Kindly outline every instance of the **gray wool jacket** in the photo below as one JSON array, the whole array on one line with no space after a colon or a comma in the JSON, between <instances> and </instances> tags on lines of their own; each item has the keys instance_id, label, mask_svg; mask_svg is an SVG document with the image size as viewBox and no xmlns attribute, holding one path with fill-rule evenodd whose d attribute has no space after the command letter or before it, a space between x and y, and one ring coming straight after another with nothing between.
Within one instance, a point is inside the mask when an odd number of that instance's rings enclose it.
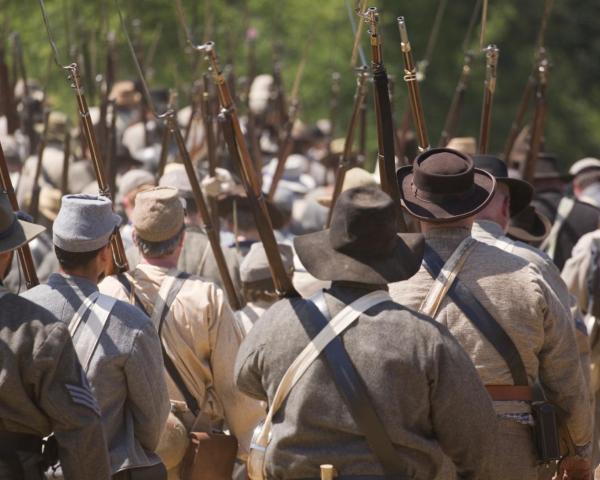
<instances>
[{"instance_id":1,"label":"gray wool jacket","mask_svg":"<svg viewBox=\"0 0 600 480\"><path fill-rule=\"evenodd\" d=\"M101 418L110 455L112 473L136 467L150 466L159 463L160 459L154 452L157 446L170 410L170 406L165 379L161 349L157 333L149 318L136 307L118 300L101 335L99 345L92 357L87 375L101 410ZM22 294L26 298L42 306L51 312L60 320L68 324L79 308L84 298L98 290L97 285L80 277L52 274L46 285L40 285ZM74 283L81 291L77 292L68 282Z\"/></svg>"},{"instance_id":2,"label":"gray wool jacket","mask_svg":"<svg viewBox=\"0 0 600 480\"><path fill-rule=\"evenodd\" d=\"M357 322L342 334L344 346L366 385L374 406L404 465L408 478L430 480L439 473L444 452L454 461L457 470L465 479L486 478L497 420L490 400L470 360L445 327L414 311L389 301L372 308L360 316ZM382 469L340 395L323 360L320 356L304 374L274 418L271 440L266 452L266 470L268 478L318 478L320 464L333 464L340 476L383 475ZM292 362L318 331L306 318L306 301L302 299L285 299L274 304L256 323L242 344L237 357L235 375L238 387L248 395L271 402L282 377ZM335 285L324 293L332 316L369 290Z\"/></svg>"}]
</instances>

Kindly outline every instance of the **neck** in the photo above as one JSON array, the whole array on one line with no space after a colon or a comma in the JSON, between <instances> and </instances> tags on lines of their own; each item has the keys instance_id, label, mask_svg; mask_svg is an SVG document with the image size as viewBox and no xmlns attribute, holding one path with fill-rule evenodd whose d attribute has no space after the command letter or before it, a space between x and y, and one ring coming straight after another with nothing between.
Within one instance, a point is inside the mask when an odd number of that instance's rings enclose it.
<instances>
[{"instance_id":1,"label":"neck","mask_svg":"<svg viewBox=\"0 0 600 480\"><path fill-rule=\"evenodd\" d=\"M174 268L177 266L178 260L179 255L174 253L170 255L161 257L153 258L149 258L142 256L142 260L141 263L150 265L162 268Z\"/></svg>"},{"instance_id":2,"label":"neck","mask_svg":"<svg viewBox=\"0 0 600 480\"><path fill-rule=\"evenodd\" d=\"M91 282L96 285L98 282L99 273L94 269L85 269L81 268L77 269L62 269L61 267L60 272L69 276L73 276L83 278Z\"/></svg>"},{"instance_id":3,"label":"neck","mask_svg":"<svg viewBox=\"0 0 600 480\"><path fill-rule=\"evenodd\" d=\"M469 217L464 219L452 222L436 223L420 222L421 228L422 233L426 234L432 232L439 230L458 229L462 229L471 230L474 221L474 217Z\"/></svg>"}]
</instances>

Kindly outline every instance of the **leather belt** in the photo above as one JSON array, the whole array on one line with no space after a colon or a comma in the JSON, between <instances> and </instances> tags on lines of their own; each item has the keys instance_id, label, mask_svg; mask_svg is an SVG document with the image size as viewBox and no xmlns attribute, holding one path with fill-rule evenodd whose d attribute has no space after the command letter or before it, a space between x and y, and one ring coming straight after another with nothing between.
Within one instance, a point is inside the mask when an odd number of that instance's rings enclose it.
<instances>
[{"instance_id":1,"label":"leather belt","mask_svg":"<svg viewBox=\"0 0 600 480\"><path fill-rule=\"evenodd\" d=\"M4 431L0 431L0 454L9 455L19 451L23 452L42 453L42 445L43 443L42 438L35 435L22 433Z\"/></svg>"},{"instance_id":2,"label":"leather belt","mask_svg":"<svg viewBox=\"0 0 600 480\"><path fill-rule=\"evenodd\" d=\"M486 385L485 387L493 401L533 401L533 391L530 386L512 385Z\"/></svg>"}]
</instances>

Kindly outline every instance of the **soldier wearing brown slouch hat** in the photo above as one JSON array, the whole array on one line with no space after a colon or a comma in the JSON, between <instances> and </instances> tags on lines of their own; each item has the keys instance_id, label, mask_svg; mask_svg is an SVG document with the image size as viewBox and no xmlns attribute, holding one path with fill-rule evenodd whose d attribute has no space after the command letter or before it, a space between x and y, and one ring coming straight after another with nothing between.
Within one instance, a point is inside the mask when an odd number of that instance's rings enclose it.
<instances>
[{"instance_id":1,"label":"soldier wearing brown slouch hat","mask_svg":"<svg viewBox=\"0 0 600 480\"><path fill-rule=\"evenodd\" d=\"M390 196L374 188L355 188L342 193L336 203L330 229L298 237L294 241L297 253L308 272L321 280L332 281L332 287L308 299L284 299L273 305L256 323L241 346L236 363L236 379L239 389L253 397L268 401L270 409L265 423L255 436L249 463L250 478L318 478L320 464L333 464L340 478L437 478L444 453L449 456L464 479L486 478L496 420L490 401L468 358L446 329L425 316L392 301L387 292L387 283L408 279L419 269L423 250L422 235L396 233L396 211ZM305 363L307 349L316 353ZM262 463L258 455L264 447L265 457ZM327 336L332 330L340 336Z\"/></svg>"},{"instance_id":2,"label":"soldier wearing brown slouch hat","mask_svg":"<svg viewBox=\"0 0 600 480\"><path fill-rule=\"evenodd\" d=\"M538 382L544 390L547 400L560 411L559 418L570 435L576 451L560 464L575 479L588 479L591 432L591 415L586 384L579 362L573 325L568 313L535 265L496 247L476 241L470 234L475 215L484 209L494 194L495 180L491 174L474 168L471 157L449 149L432 149L420 155L412 165L398 170L398 180L404 204L409 213L419 219L427 243L423 266L412 279L389 286L392 298L408 306L419 309L446 325L471 358L494 403L499 420L494 467L490 479L537 479L538 457L535 450L531 427L540 420L532 417L532 401L540 396L530 387Z\"/></svg>"}]
</instances>

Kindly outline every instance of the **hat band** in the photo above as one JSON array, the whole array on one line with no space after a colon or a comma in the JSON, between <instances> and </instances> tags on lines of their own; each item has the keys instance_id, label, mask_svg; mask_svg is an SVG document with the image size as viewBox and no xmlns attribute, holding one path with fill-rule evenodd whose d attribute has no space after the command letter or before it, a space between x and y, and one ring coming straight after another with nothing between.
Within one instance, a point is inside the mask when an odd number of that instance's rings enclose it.
<instances>
[{"instance_id":1,"label":"hat band","mask_svg":"<svg viewBox=\"0 0 600 480\"><path fill-rule=\"evenodd\" d=\"M11 225L6 229L5 230L0 232L0 240L4 240L14 235L16 231L19 224L18 225L18 220L16 216L14 216Z\"/></svg>"},{"instance_id":2,"label":"hat band","mask_svg":"<svg viewBox=\"0 0 600 480\"><path fill-rule=\"evenodd\" d=\"M419 189L414 183L411 183L411 188L413 193L416 198L425 202L436 203L442 203L447 200L452 198L456 198L458 199L469 194L473 190L473 186L469 189L465 191L449 193L437 193L428 191L423 189Z\"/></svg>"}]
</instances>

